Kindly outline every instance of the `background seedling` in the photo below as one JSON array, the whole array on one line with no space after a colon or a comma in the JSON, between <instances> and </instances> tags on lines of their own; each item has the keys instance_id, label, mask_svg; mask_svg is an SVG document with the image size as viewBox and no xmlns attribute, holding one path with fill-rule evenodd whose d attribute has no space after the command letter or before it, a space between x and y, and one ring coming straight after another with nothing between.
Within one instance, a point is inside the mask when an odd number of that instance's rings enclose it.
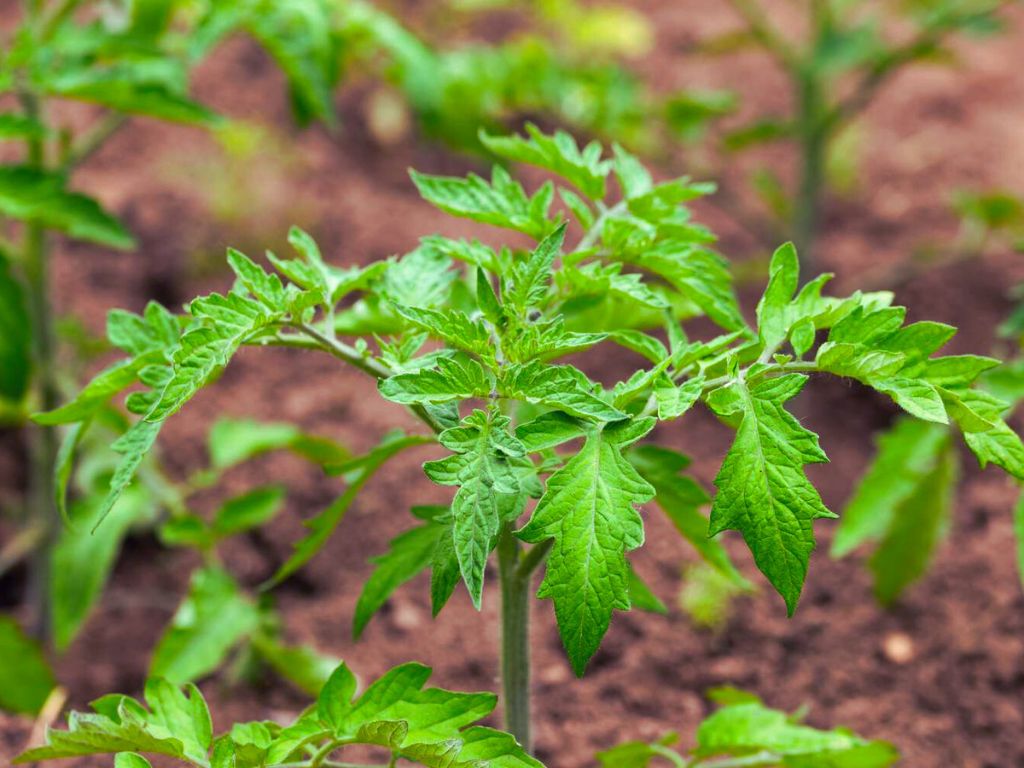
<instances>
[{"instance_id":1,"label":"background seedling","mask_svg":"<svg viewBox=\"0 0 1024 768\"><path fill-rule=\"evenodd\" d=\"M858 162L856 134L858 119L897 74L914 64L956 61L950 39L959 34L990 34L1001 29L999 12L1013 3L996 0L929 0L882 4L845 0L811 0L785 12L794 17L792 26L780 24L778 15L760 0L729 0L744 24L741 30L701 42L699 51L723 54L755 48L771 58L787 78L792 96L789 111L760 116L722 136L722 147L728 153L767 143L787 142L795 146L796 178L789 184L765 167L751 178L754 189L776 222L758 222L754 233L780 232L794 240L806 267L815 264L815 248L820 229L822 210L830 180L847 187Z\"/></svg>"}]
</instances>

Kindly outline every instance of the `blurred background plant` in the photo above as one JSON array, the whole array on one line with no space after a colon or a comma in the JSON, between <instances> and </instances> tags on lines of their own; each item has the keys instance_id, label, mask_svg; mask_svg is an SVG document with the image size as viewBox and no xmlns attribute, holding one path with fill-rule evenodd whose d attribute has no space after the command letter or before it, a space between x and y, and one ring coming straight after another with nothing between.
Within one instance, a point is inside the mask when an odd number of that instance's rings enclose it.
<instances>
[{"instance_id":1,"label":"blurred background plant","mask_svg":"<svg viewBox=\"0 0 1024 768\"><path fill-rule=\"evenodd\" d=\"M749 176L749 186L759 205L750 210L744 192L727 190L723 202L727 210L745 211L739 221L766 247L785 239L793 239L805 264L814 264L823 209L830 191L849 194L856 190L858 167L870 142L865 136L866 127L860 118L880 93L900 72L915 64L949 65L958 62L953 40L960 35L988 36L1004 29L999 14L1015 0L907 0L896 3L879 3L860 0L815 0L787 7L783 13L770 12L763 0L728 0L743 22L740 28L697 43L694 55L731 55L756 50L771 60L787 79L791 96L787 108L753 116L741 126L716 133L712 140L719 146L719 171L732 163L735 153L782 142L792 146L795 163L791 180L766 165L758 165ZM797 37L792 34L793 29L803 30Z\"/></svg>"}]
</instances>

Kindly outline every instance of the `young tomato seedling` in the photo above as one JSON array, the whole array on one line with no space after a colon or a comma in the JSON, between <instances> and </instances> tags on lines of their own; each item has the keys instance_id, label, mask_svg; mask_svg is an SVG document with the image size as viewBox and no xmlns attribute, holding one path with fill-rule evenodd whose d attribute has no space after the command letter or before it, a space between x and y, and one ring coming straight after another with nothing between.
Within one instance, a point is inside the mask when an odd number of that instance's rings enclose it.
<instances>
[{"instance_id":1,"label":"young tomato seedling","mask_svg":"<svg viewBox=\"0 0 1024 768\"><path fill-rule=\"evenodd\" d=\"M235 250L227 255L237 280L231 291L196 298L178 324L163 323L157 336L141 317L133 353L98 375L58 422L81 423L125 388L142 383L125 401L138 419L114 446L123 455L97 516L98 526L126 491L164 424L219 374L242 346L276 346L323 352L374 377L383 398L407 407L427 428L418 434L390 433L370 452L345 464L349 487L335 502L313 518L276 579L286 578L318 553L366 482L389 458L411 446L433 445L438 457L423 464L428 479L455 489L450 506L415 510L417 525L391 543L361 597L355 619L357 635L391 592L421 569L430 568L434 613L440 612L461 580L476 607L482 604L487 563L496 556L502 604L502 701L506 728L531 752L528 622L534 574L544 571L537 596L551 602L568 660L581 676L618 611L654 602L629 565L628 554L645 542L639 506L655 499L704 559L733 579L737 575L714 535L730 529L742 533L757 566L794 612L806 577L816 519L832 517L803 468L828 461L815 436L785 409L814 373L841 376L878 390L919 421L959 426L977 456L1016 474L1024 473L1024 445L1002 420L992 397L971 387L979 373L998 361L967 356L936 357L955 329L928 321L905 324L906 311L887 293L857 293L840 299L823 295L827 274L800 287L796 250L788 243L777 250L751 325L739 309L725 260L711 249L712 236L682 205L711 189L683 178L657 184L634 156L617 147L609 158L596 142L582 148L567 134L546 135L531 126L527 136L481 136L487 148L501 157L538 166L556 176L529 194L503 167L495 167L490 180L411 174L423 198L447 213L515 231L536 243L527 250L431 235L404 257L343 269L327 263L309 235L293 230L294 258L268 254L269 270ZM650 438L658 423L679 419L699 403L736 431L717 476L709 520L699 511L704 499L682 474L688 459ZM560 358L608 344L623 346L647 361L632 376L606 388ZM687 337L682 321L703 314L722 331L703 342ZM564 212L573 215L582 234L570 238Z\"/></svg>"},{"instance_id":2,"label":"young tomato seedling","mask_svg":"<svg viewBox=\"0 0 1024 768\"><path fill-rule=\"evenodd\" d=\"M799 28L806 31L796 40L782 30L761 0L728 0L744 22L742 31L704 42L703 49L727 51L754 46L772 58L789 81L793 104L789 114L764 116L724 136L723 145L728 152L767 142L788 141L795 145L798 155L796 188L788 193L781 181L767 170L758 176L755 186L796 244L806 267L813 267L829 168L835 159L847 167L856 166L849 143L843 143L843 136L880 92L897 74L916 62L941 61L955 56L949 39L957 33L989 34L1002 28L998 13L1013 2L1009 0L913 0L903 3L876 4L844 0L812 0L799 6ZM758 229L777 230L774 225Z\"/></svg>"}]
</instances>

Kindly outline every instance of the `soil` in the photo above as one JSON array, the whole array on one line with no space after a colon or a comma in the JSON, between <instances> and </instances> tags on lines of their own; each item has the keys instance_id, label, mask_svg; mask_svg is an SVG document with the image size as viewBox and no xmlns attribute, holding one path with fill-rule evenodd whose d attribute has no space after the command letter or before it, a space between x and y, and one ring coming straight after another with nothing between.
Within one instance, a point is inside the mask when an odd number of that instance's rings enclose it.
<instances>
[{"instance_id":1,"label":"soil","mask_svg":"<svg viewBox=\"0 0 1024 768\"><path fill-rule=\"evenodd\" d=\"M715 632L696 630L675 605L681 570L694 556L653 506L646 510L647 544L634 558L637 569L673 608L669 616L619 614L584 679L574 680L560 647L548 602L534 608L536 732L538 756L556 768L591 765L594 751L627 739L652 739L671 729L687 735L710 709L701 693L723 683L751 689L779 708L811 705L810 722L819 725L844 724L900 745L906 766L984 768L1024 766L1024 609L1010 515L1017 489L996 470L983 471L965 454L953 530L929 575L889 611L872 602L868 575L857 557L835 563L826 554L833 524L822 520L805 595L793 620L753 568L738 536L725 536L738 564L763 589L737 603L726 625ZM56 305L98 333L109 307L140 309L150 298L174 305L200 292L226 287L219 253L226 244L279 248L295 211L337 262L362 262L410 250L425 233L495 237L495 232L448 218L419 201L405 173L408 166L435 173L462 173L475 164L417 139L381 147L366 129L360 89L340 97L341 134L291 128L280 78L259 50L243 42L231 42L199 73L197 94L228 114L265 124L289 148L245 164L225 179L211 141L200 132L137 120L91 161L78 182L120 213L140 238L139 252L127 256L81 245L61 244L56 266ZM867 114L857 196L829 204L820 252L823 264L851 284L867 270L904 261L923 242L949 242L957 227L947 211L948 193L959 186L1018 188L1024 167L1024 15L1017 13L1006 36L963 44L959 68L918 68L895 79ZM290 638L343 658L368 680L395 664L416 658L435 667L433 683L457 689L492 689L496 686L497 606L494 574L480 615L461 592L433 623L424 578L399 591L356 644L350 641L350 620L370 556L408 523L403 509L447 498L423 479L419 466L429 450L401 457L368 486L322 553L275 594ZM182 475L202 463L204 431L220 415L286 419L364 449L391 426L416 426L400 408L380 401L370 380L329 360L291 351L246 350L215 385L171 421L162 440L167 463ZM186 587L193 559L142 536L131 540L99 608L57 669L75 707L107 691L139 692L150 650ZM752 110L772 110L788 99L780 76L753 54L694 62L684 51L696 39L733 23L716 0L641 3L658 33L657 51L634 66L662 92L681 86L728 87L743 92ZM1007 252L918 275L897 291L913 319L932 318L961 327L951 350L985 352L1011 305L1007 289L1024 277L1022 265ZM828 506L839 509L872 454L872 439L895 415L887 403L849 383L814 380L800 413L833 461L812 472ZM273 557L285 557L303 519L329 503L339 488L296 460L275 455L230 476L238 489L271 476L290 485L289 509L266 530ZM228 686L218 677L203 684L220 727L237 718L280 718L301 710L306 700L279 683ZM694 473L708 488L731 436L711 416L700 410L659 431L658 439L695 456ZM258 584L273 566L264 548L243 539L227 550L227 565L248 585ZM723 233L723 253L750 253L750 241L712 206L697 206L699 216ZM0 715L0 759L24 747L32 723ZM22 467L16 435L0 438L4 488L17 486ZM587 362L604 380L615 380L633 361L607 356ZM14 578L0 584L4 604L16 603L20 583ZM216 216L224 196L241 215ZM792 171L788 156L771 154L782 172ZM246 211L249 192L258 193L259 206Z\"/></svg>"}]
</instances>

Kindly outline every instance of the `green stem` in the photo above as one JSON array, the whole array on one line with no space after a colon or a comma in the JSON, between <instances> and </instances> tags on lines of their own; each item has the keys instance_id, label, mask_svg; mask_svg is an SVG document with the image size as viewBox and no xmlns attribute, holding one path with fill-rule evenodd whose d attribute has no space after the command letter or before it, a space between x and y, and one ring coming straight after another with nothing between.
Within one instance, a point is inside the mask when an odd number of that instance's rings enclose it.
<instances>
[{"instance_id":1,"label":"green stem","mask_svg":"<svg viewBox=\"0 0 1024 768\"><path fill-rule=\"evenodd\" d=\"M626 201L621 201L610 208L606 207L599 203L600 208L599 213L593 224L584 234L577 245L576 250L579 251L586 250L596 245L602 234L605 221L609 218L617 215L626 210Z\"/></svg>"},{"instance_id":2,"label":"green stem","mask_svg":"<svg viewBox=\"0 0 1024 768\"><path fill-rule=\"evenodd\" d=\"M652 751L670 763L676 768L687 768L688 763L679 753L661 744L650 745Z\"/></svg>"},{"instance_id":3,"label":"green stem","mask_svg":"<svg viewBox=\"0 0 1024 768\"><path fill-rule=\"evenodd\" d=\"M81 2L81 0L63 0L63 1L44 23L43 23L39 33L39 38L42 42L48 40L56 31L64 21L70 17Z\"/></svg>"},{"instance_id":4,"label":"green stem","mask_svg":"<svg viewBox=\"0 0 1024 768\"><path fill-rule=\"evenodd\" d=\"M29 587L29 600L35 611L34 630L39 637L46 637L49 632L48 598L50 577L50 553L60 522L55 500L54 470L58 448L57 435L54 429L31 427L30 439L29 513L35 524L42 526L41 540L34 554ZM26 225L23 253L23 264L30 308L35 373L36 407L40 410L52 410L59 405L59 390L55 359L56 353L55 332L49 298L49 258L46 229L41 224L33 222ZM27 161L33 167L42 169L46 163L42 138L34 137L27 141ZM41 109L38 98L33 92L21 94L27 117L39 120Z\"/></svg>"},{"instance_id":5,"label":"green stem","mask_svg":"<svg viewBox=\"0 0 1024 768\"><path fill-rule=\"evenodd\" d=\"M823 123L821 85L814 73L809 70L802 73L798 80L797 88L798 114L797 122L800 151L800 174L793 213L793 238L800 259L803 275L812 269L815 262L815 246L820 224L820 209L823 190L825 158L829 135Z\"/></svg>"},{"instance_id":6,"label":"green stem","mask_svg":"<svg viewBox=\"0 0 1024 768\"><path fill-rule=\"evenodd\" d=\"M774 753L765 751L754 754L738 757L713 758L706 760L700 760L691 764L693 768L766 768L779 764L780 756Z\"/></svg>"},{"instance_id":7,"label":"green stem","mask_svg":"<svg viewBox=\"0 0 1024 768\"><path fill-rule=\"evenodd\" d=\"M375 360L364 355L349 345L323 334L310 325L302 323L296 323L291 326L318 342L319 347L336 357L380 380L390 377L392 373L388 368ZM445 428L423 405L410 405L409 410L436 433L440 434ZM287 345L287 339L279 336L272 342L279 344Z\"/></svg>"},{"instance_id":8,"label":"green stem","mask_svg":"<svg viewBox=\"0 0 1024 768\"><path fill-rule=\"evenodd\" d=\"M520 567L520 544L512 532L512 524L506 524L499 537L498 555L502 600L501 629L501 671L505 730L512 734L527 753L532 753L530 700L530 662L529 621L531 572L523 573Z\"/></svg>"}]
</instances>

